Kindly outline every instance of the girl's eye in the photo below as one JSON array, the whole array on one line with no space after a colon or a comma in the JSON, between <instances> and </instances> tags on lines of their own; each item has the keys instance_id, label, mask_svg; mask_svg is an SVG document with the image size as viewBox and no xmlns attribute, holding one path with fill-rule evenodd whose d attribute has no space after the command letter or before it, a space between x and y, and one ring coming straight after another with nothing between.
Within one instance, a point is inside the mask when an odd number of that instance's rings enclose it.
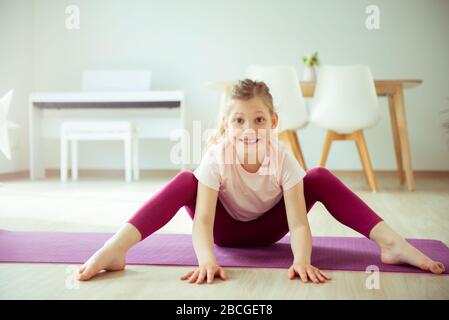
<instances>
[{"instance_id":1,"label":"girl's eye","mask_svg":"<svg viewBox=\"0 0 449 320\"><path fill-rule=\"evenodd\" d=\"M245 121L241 118L234 118L233 121L239 124L241 124Z\"/></svg>"},{"instance_id":2,"label":"girl's eye","mask_svg":"<svg viewBox=\"0 0 449 320\"><path fill-rule=\"evenodd\" d=\"M265 120L265 118L261 117L257 117L256 119L256 123L258 123L259 124L264 122Z\"/></svg>"}]
</instances>

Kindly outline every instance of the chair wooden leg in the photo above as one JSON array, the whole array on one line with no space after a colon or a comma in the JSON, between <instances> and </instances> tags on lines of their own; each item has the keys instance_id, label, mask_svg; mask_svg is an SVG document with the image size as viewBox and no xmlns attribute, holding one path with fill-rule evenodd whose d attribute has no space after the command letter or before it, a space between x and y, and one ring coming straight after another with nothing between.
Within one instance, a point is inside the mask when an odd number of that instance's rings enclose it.
<instances>
[{"instance_id":1,"label":"chair wooden leg","mask_svg":"<svg viewBox=\"0 0 449 320\"><path fill-rule=\"evenodd\" d=\"M288 130L288 135L290 143L290 146L296 158L305 171L307 168L305 161L296 131L294 130Z\"/></svg>"},{"instance_id":2,"label":"chair wooden leg","mask_svg":"<svg viewBox=\"0 0 449 320\"><path fill-rule=\"evenodd\" d=\"M328 130L322 152L320 160L320 167L325 167L331 145L334 140L341 141L354 140L356 144L361 160L365 176L369 185L373 192L377 192L377 187L375 178L374 174L369 157L368 151L362 130L353 133L347 134L342 134L335 132L331 130Z\"/></svg>"},{"instance_id":3,"label":"chair wooden leg","mask_svg":"<svg viewBox=\"0 0 449 320\"><path fill-rule=\"evenodd\" d=\"M281 132L280 132L278 136L280 140L287 144L287 145L291 150L296 158L303 169L307 171L307 167L306 164L299 141L297 134L295 130L292 130L288 129L290 130L285 130Z\"/></svg>"},{"instance_id":4,"label":"chair wooden leg","mask_svg":"<svg viewBox=\"0 0 449 320\"><path fill-rule=\"evenodd\" d=\"M328 158L328 157L332 142L333 142L334 138L334 132L328 129L324 144L322 152L320 159L319 166L324 168Z\"/></svg>"},{"instance_id":5,"label":"chair wooden leg","mask_svg":"<svg viewBox=\"0 0 449 320\"><path fill-rule=\"evenodd\" d=\"M374 174L369 157L367 146L364 138L363 131L358 131L356 132L355 133L355 139L359 152L364 169L365 174L367 178L369 185L373 192L377 192L377 187L375 178Z\"/></svg>"},{"instance_id":6,"label":"chair wooden leg","mask_svg":"<svg viewBox=\"0 0 449 320\"><path fill-rule=\"evenodd\" d=\"M394 109L395 108L394 103L393 96L389 96L388 98L389 102L389 108L391 123L393 139L396 159L400 184L404 184L405 180L403 165L403 161L401 152L401 148L399 136L399 129L398 127L396 113Z\"/></svg>"},{"instance_id":7,"label":"chair wooden leg","mask_svg":"<svg viewBox=\"0 0 449 320\"><path fill-rule=\"evenodd\" d=\"M366 166L365 161L361 160L363 161L361 161L364 174L365 178L366 181L369 186L370 184L370 183L367 172L368 172L368 168ZM355 139L357 149L360 159L363 159L363 154L359 144L358 144L356 140Z\"/></svg>"},{"instance_id":8,"label":"chair wooden leg","mask_svg":"<svg viewBox=\"0 0 449 320\"><path fill-rule=\"evenodd\" d=\"M410 145L408 134L404 103L403 90L402 87L397 89L393 96L394 106L398 127L399 136L401 149L401 153L405 174L406 179L409 191L414 191L415 187L412 165Z\"/></svg>"}]
</instances>

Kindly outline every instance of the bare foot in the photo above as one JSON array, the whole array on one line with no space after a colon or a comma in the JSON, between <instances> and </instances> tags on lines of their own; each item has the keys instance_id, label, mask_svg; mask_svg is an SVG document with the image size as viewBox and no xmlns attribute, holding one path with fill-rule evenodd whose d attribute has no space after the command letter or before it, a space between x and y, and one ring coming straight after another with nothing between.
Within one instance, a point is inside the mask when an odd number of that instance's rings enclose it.
<instances>
[{"instance_id":1,"label":"bare foot","mask_svg":"<svg viewBox=\"0 0 449 320\"><path fill-rule=\"evenodd\" d=\"M388 264L399 264L403 263L412 265L421 269L427 271L431 272L435 274L442 274L445 270L445 266L441 262L435 261L430 258L424 254L405 240L401 238L398 238L379 245L381 248L381 262Z\"/></svg>"},{"instance_id":2,"label":"bare foot","mask_svg":"<svg viewBox=\"0 0 449 320\"><path fill-rule=\"evenodd\" d=\"M126 252L119 250L115 247L107 245L105 245L89 258L79 270L78 279L82 281L86 281L90 279L98 273L103 270L110 271L119 271L124 269L126 264L125 260L125 256Z\"/></svg>"}]
</instances>

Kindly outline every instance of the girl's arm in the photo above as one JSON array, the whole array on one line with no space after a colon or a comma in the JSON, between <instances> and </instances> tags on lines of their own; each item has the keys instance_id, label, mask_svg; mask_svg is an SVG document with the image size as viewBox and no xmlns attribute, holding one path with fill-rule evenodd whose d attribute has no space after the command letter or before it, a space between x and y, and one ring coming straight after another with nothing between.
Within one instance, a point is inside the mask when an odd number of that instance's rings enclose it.
<instances>
[{"instance_id":1,"label":"girl's arm","mask_svg":"<svg viewBox=\"0 0 449 320\"><path fill-rule=\"evenodd\" d=\"M294 257L294 262L310 264L311 260L312 242L312 237L310 228L307 217L307 213L303 190L303 181L300 181L299 183L285 192L284 197L291 240L291 244Z\"/></svg>"},{"instance_id":2,"label":"girl's arm","mask_svg":"<svg viewBox=\"0 0 449 320\"><path fill-rule=\"evenodd\" d=\"M214 253L213 230L216 206L218 195L218 191L214 190L198 181L198 186L196 204L192 233L193 243L199 264L211 262L216 262Z\"/></svg>"},{"instance_id":3,"label":"girl's arm","mask_svg":"<svg viewBox=\"0 0 449 320\"><path fill-rule=\"evenodd\" d=\"M292 279L298 274L303 282L307 282L309 279L316 283L325 282L328 278L330 281L330 277L320 270L311 265L312 240L312 236L307 217L307 212L304 195L303 186L303 180L285 192L284 193L284 198L287 214L287 218L289 227L292 251L294 258L293 264L289 269L289 278Z\"/></svg>"},{"instance_id":4,"label":"girl's arm","mask_svg":"<svg viewBox=\"0 0 449 320\"><path fill-rule=\"evenodd\" d=\"M222 280L226 280L227 276L225 272L218 264L215 257L214 251L213 230L218 192L213 189L206 186L200 182L198 182L196 205L193 226L192 235L194 247L197 256L199 267L181 277L181 280L187 280L191 283L201 284L205 279L210 285L217 274Z\"/></svg>"}]
</instances>

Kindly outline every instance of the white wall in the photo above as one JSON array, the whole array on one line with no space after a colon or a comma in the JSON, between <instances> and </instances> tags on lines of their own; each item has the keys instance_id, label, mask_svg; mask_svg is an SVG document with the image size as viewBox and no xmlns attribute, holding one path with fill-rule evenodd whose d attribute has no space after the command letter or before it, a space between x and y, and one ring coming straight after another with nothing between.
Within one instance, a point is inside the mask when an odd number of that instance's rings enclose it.
<instances>
[{"instance_id":1,"label":"white wall","mask_svg":"<svg viewBox=\"0 0 449 320\"><path fill-rule=\"evenodd\" d=\"M241 78L247 64L292 64L302 73L302 55L318 50L323 64L368 64L377 79L423 79L423 85L405 92L406 107L414 170L449 170L449 134L442 129L443 117L442 111L449 108L449 43L446 38L449 31L449 0L348 1L266 0L217 0L213 1L197 0L135 0L131 1L95 0L36 0L34 4L33 43L28 52L32 52L33 66L16 62L7 67L19 70L18 76L31 75L34 66L34 90L78 90L80 75L84 68L147 68L153 70L153 88L158 89L182 89L187 93L188 120L201 120L204 128L213 125L216 117L218 94L205 88L204 83L211 80ZM374 128L367 130L366 137L374 169L391 170L396 168L387 104L383 97L381 101L383 120ZM122 160L119 146L106 145L101 154L96 154L91 146L81 146L81 167L88 168L121 167ZM332 148L328 164L330 169L362 169L354 144L336 142ZM308 166L317 165L326 132L311 125L299 133ZM146 167L168 161L168 145L161 142L144 144L142 157ZM70 4L77 4L81 11L81 29L74 31L65 29L65 7ZM377 4L380 9L380 30L369 31L365 27L366 5ZM54 142L47 145L47 162L50 167L58 167L58 144ZM2 27L1 34L15 35L27 31L26 25L6 31ZM17 1L7 1L6 11L17 10ZM5 75L0 74L0 92L6 92ZM14 108L25 110L24 100L16 100ZM24 152L18 155L20 168L25 163ZM0 58L0 65L7 65L2 51ZM10 16L0 9L2 16ZM20 18L26 14L20 10Z\"/></svg>"},{"instance_id":2,"label":"white wall","mask_svg":"<svg viewBox=\"0 0 449 320\"><path fill-rule=\"evenodd\" d=\"M9 118L14 122L20 124L21 128L9 131L12 143L12 161L9 161L0 153L0 173L20 171L25 169L28 165L27 161L28 157L27 99L32 87L33 77L33 63L32 65L33 53L32 33L33 25L33 5L32 1L10 1L0 0L0 96L2 96L11 89L14 89L14 93L12 103L9 114Z\"/></svg>"}]
</instances>

